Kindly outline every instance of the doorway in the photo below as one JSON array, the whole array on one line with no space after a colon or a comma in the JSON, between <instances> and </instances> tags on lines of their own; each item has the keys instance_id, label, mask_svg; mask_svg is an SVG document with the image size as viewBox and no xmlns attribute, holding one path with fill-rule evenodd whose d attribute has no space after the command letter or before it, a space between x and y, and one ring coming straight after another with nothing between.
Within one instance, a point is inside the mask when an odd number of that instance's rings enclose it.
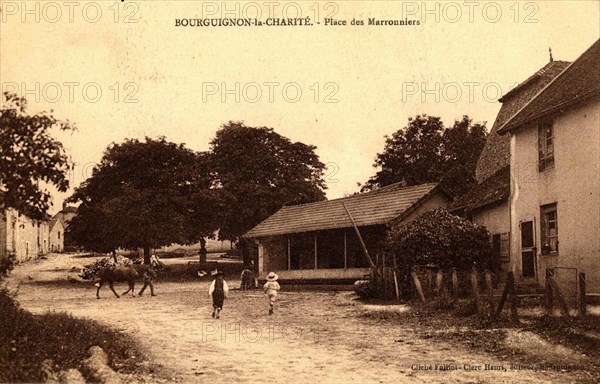
<instances>
[{"instance_id":1,"label":"doorway","mask_svg":"<svg viewBox=\"0 0 600 384\"><path fill-rule=\"evenodd\" d=\"M521 249L522 271L523 278L534 278L536 275L536 253L534 237L534 221L521 222Z\"/></svg>"}]
</instances>

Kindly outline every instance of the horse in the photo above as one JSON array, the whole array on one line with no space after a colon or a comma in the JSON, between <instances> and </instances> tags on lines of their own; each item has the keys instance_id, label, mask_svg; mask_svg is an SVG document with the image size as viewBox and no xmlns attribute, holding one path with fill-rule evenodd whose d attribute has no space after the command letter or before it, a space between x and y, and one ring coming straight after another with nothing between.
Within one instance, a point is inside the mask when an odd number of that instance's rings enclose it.
<instances>
[{"instance_id":1,"label":"horse","mask_svg":"<svg viewBox=\"0 0 600 384\"><path fill-rule=\"evenodd\" d=\"M156 277L156 273L151 265L137 264L133 264L128 266L110 266L99 272L100 281L96 284L97 288L96 298L100 300L99 291L103 284L107 282L114 295L118 298L120 297L114 289L113 284L115 282L127 282L129 287L130 288L121 295L124 295L131 291L133 297L135 297L134 287L136 279L141 276L144 281L144 285L138 295L141 295L148 285L150 286L152 296L156 296L154 293L154 288L151 280Z\"/></svg>"}]
</instances>

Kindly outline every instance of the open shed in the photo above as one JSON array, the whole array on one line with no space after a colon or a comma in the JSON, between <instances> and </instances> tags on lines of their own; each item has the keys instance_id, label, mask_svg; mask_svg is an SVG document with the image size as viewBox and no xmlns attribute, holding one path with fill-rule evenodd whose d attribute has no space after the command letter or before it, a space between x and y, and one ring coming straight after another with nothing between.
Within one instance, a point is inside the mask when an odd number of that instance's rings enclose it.
<instances>
[{"instance_id":1,"label":"open shed","mask_svg":"<svg viewBox=\"0 0 600 384\"><path fill-rule=\"evenodd\" d=\"M397 220L408 222L425 212L441 207L445 207L452 201L450 196L436 183L407 187L397 183L373 191L337 199L284 207L249 231L243 237L253 239L258 246L259 260L259 278L263 279L271 271L275 272L284 280L296 283L306 281L326 283L333 282L352 282L369 274L369 265L344 205L346 206L358 228L372 258L376 260L382 248L387 225Z\"/></svg>"}]
</instances>

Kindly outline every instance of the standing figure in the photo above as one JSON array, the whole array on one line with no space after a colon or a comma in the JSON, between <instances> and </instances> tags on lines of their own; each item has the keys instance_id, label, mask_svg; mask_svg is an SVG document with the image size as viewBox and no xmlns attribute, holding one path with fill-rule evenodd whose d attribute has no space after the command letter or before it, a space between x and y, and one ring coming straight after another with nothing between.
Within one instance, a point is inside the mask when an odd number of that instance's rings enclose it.
<instances>
[{"instance_id":1,"label":"standing figure","mask_svg":"<svg viewBox=\"0 0 600 384\"><path fill-rule=\"evenodd\" d=\"M278 275L273 272L270 272L267 277L267 281L263 287L266 294L268 295L270 308L269 311L269 315L272 315L274 311L274 306L279 289L280 291L280 286L277 281Z\"/></svg>"},{"instance_id":2,"label":"standing figure","mask_svg":"<svg viewBox=\"0 0 600 384\"><path fill-rule=\"evenodd\" d=\"M209 296L212 297L213 303L213 308L212 317L218 319L220 316L220 312L223 307L224 299L228 297L229 289L227 283L223 278L223 272L217 269L210 274L215 277L211 284L209 288Z\"/></svg>"}]
</instances>

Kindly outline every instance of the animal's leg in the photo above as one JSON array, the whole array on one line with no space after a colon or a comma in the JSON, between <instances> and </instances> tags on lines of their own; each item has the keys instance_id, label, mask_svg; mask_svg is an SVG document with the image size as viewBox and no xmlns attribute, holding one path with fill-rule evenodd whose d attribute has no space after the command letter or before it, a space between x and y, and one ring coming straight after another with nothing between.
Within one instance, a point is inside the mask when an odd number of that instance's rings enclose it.
<instances>
[{"instance_id":1,"label":"animal's leg","mask_svg":"<svg viewBox=\"0 0 600 384\"><path fill-rule=\"evenodd\" d=\"M147 282L144 282L144 284L140 291L139 290L138 296L142 296L142 295L146 288L148 284Z\"/></svg>"},{"instance_id":2,"label":"animal's leg","mask_svg":"<svg viewBox=\"0 0 600 384\"><path fill-rule=\"evenodd\" d=\"M117 298L119 298L120 297L115 290L113 286L113 282L109 282L109 286L112 291Z\"/></svg>"},{"instance_id":3,"label":"animal's leg","mask_svg":"<svg viewBox=\"0 0 600 384\"><path fill-rule=\"evenodd\" d=\"M135 294L134 287L135 283L133 280L129 282L130 290L133 298L134 296L135 298Z\"/></svg>"},{"instance_id":4,"label":"animal's leg","mask_svg":"<svg viewBox=\"0 0 600 384\"><path fill-rule=\"evenodd\" d=\"M154 292L154 287L152 281L148 281L150 282L148 283L150 287L151 295L152 296L156 296L156 294Z\"/></svg>"},{"instance_id":5,"label":"animal's leg","mask_svg":"<svg viewBox=\"0 0 600 384\"><path fill-rule=\"evenodd\" d=\"M99 293L100 289L102 286L104 282L102 279L98 284L97 282L97 295L96 293L97 299L100 299Z\"/></svg>"},{"instance_id":6,"label":"animal's leg","mask_svg":"<svg viewBox=\"0 0 600 384\"><path fill-rule=\"evenodd\" d=\"M128 284L128 290L122 293L122 295L124 295L131 291L131 284Z\"/></svg>"}]
</instances>

